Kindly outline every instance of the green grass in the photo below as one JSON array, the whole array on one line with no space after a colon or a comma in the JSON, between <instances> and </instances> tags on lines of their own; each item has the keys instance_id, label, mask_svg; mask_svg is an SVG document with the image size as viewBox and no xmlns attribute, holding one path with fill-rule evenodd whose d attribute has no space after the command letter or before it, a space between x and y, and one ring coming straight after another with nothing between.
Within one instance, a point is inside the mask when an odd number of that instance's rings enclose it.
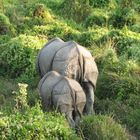
<instances>
[{"instance_id":1,"label":"green grass","mask_svg":"<svg viewBox=\"0 0 140 140\"><path fill-rule=\"evenodd\" d=\"M106 136L113 140L115 135L119 139L136 139L140 139L140 129L139 125L140 109L139 101L140 97L140 17L139 0L134 0L132 4L129 0L106 0L108 1L100 0L93 0L86 1L86 6L82 7L85 5L84 0L79 0L74 4L64 0L36 0L32 1L26 0L22 1L12 0L3 0L3 4L0 5L0 84L0 115L4 113L2 120L0 120L0 129L5 130L5 134L1 136L8 134L8 139L15 137L9 132L14 128L15 132L20 133L21 139L25 134L29 135L27 131L31 128L33 135L35 130L34 127L40 125L39 133L39 137L43 138L45 134L41 120L36 126L36 120L34 126L29 126L29 129L25 125L21 128L22 132L17 130L21 127L18 121L19 118L26 122L30 122L27 114L28 113L32 116L35 111L33 108L40 100L38 94L37 86L39 78L35 70L35 63L38 51L40 50L47 41L57 36L61 38L65 41L73 40L89 49L92 54L95 58L99 71L99 76L97 84L95 103L95 110L96 114L95 119L91 118L95 132L92 137L96 137L98 139L106 139ZM16 115L12 115L16 104L15 100L18 96L12 93L14 91L18 92L18 82L28 84L27 93L27 103L29 106L29 110L24 110L25 112L18 110ZM17 117L19 117L15 122L18 127L10 125L9 131L6 132L8 126L4 124L13 120ZM34 16L34 12L41 4L43 7L43 13ZM86 125L90 124L84 120L85 122L81 129L90 129ZM38 110L42 115L44 122L46 116L39 107ZM59 115L56 120L63 120ZM92 128L89 133L84 135L91 135ZM66 6L70 3L69 10ZM55 119L52 118L52 123L54 123ZM27 116L26 120L24 117L26 113ZM110 116L110 113L113 116L113 120ZM127 126L125 130L123 126ZM59 129L61 126L57 125ZM132 134L135 137L131 137ZM61 135L63 138L64 134Z\"/></svg>"}]
</instances>

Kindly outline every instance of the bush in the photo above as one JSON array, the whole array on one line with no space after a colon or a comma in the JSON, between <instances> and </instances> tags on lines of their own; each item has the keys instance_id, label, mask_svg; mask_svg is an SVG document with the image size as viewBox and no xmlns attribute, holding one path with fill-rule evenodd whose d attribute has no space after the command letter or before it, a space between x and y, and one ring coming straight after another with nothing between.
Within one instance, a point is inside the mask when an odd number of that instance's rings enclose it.
<instances>
[{"instance_id":1,"label":"bush","mask_svg":"<svg viewBox=\"0 0 140 140\"><path fill-rule=\"evenodd\" d=\"M140 24L135 24L131 26L130 29L132 31L138 33L140 33Z\"/></svg>"},{"instance_id":2,"label":"bush","mask_svg":"<svg viewBox=\"0 0 140 140\"><path fill-rule=\"evenodd\" d=\"M102 26L106 26L107 25L108 15L105 14L105 11L94 10L86 19L84 23L86 27L93 27L95 25Z\"/></svg>"},{"instance_id":3,"label":"bush","mask_svg":"<svg viewBox=\"0 0 140 140\"><path fill-rule=\"evenodd\" d=\"M95 109L96 113L100 114L104 114L109 115L107 114L112 114L117 121L126 126L129 131L132 132L130 133L136 136L136 138L135 139L140 137L140 129L139 125L140 121L139 119L140 115L140 106L139 102L140 98L139 95L129 94L127 100L121 101L117 99L118 100L105 99L99 100L97 97L95 100Z\"/></svg>"},{"instance_id":4,"label":"bush","mask_svg":"<svg viewBox=\"0 0 140 140\"><path fill-rule=\"evenodd\" d=\"M136 15L135 11L132 9L125 7L121 8L123 7L118 7L120 8L116 8L112 15L109 19L109 21L110 25L114 25L112 26L116 28L121 28L125 26L126 25L130 26L131 25L135 24L136 23L136 19L137 19L135 15Z\"/></svg>"},{"instance_id":5,"label":"bush","mask_svg":"<svg viewBox=\"0 0 140 140\"><path fill-rule=\"evenodd\" d=\"M120 124L119 124L114 121L111 117L102 115L97 115L95 116L88 116L83 118L80 124L80 129L82 132L84 136L84 138L91 140L93 139L98 140L111 140L115 139L120 140L128 140L129 138L128 132L127 134L125 127L124 129Z\"/></svg>"},{"instance_id":6,"label":"bush","mask_svg":"<svg viewBox=\"0 0 140 140\"><path fill-rule=\"evenodd\" d=\"M99 55L101 56L97 56L96 59L98 66L99 71L102 72L103 72L110 69L115 68L113 67L117 62L118 64L119 59L118 61L118 57L116 51L113 47L114 46L106 46L108 47L99 48L98 51L99 49L99 54L95 54L95 55ZM108 45L110 45L109 43Z\"/></svg>"},{"instance_id":7,"label":"bush","mask_svg":"<svg viewBox=\"0 0 140 140\"><path fill-rule=\"evenodd\" d=\"M90 29L87 31L82 32L79 34L78 35L75 39L77 42L86 47L90 47L97 43L98 45L99 41L97 40L101 40L99 39L103 37L101 36L103 36L109 31L105 28L101 28L97 27L98 28L92 29L88 28Z\"/></svg>"},{"instance_id":8,"label":"bush","mask_svg":"<svg viewBox=\"0 0 140 140\"><path fill-rule=\"evenodd\" d=\"M9 79L7 79L4 77L0 77L0 88L1 86L0 94L4 96L6 98L8 98L12 96L12 91L17 89L17 87L14 81Z\"/></svg>"},{"instance_id":9,"label":"bush","mask_svg":"<svg viewBox=\"0 0 140 140\"><path fill-rule=\"evenodd\" d=\"M58 139L65 140L78 139L78 138L75 134L69 127L69 126L64 117L58 113L43 113L39 105L36 105L36 106L23 112L16 111L15 114L10 114L12 115L6 116L2 115L0 119L0 139L6 140L7 139L17 139L21 140L22 139L26 139L30 140L32 139L37 140L41 139L42 140L48 139L49 140L53 140Z\"/></svg>"},{"instance_id":10,"label":"bush","mask_svg":"<svg viewBox=\"0 0 140 140\"><path fill-rule=\"evenodd\" d=\"M49 40L50 39L51 39L55 37L59 37L64 40L67 41L71 40L75 40L75 38L77 35L78 33L79 35L79 31L71 28L71 27L66 24L62 22L54 22L52 23L48 23L47 25L43 26L34 26L33 31L34 33L32 34L39 35L47 36Z\"/></svg>"},{"instance_id":11,"label":"bush","mask_svg":"<svg viewBox=\"0 0 140 140\"><path fill-rule=\"evenodd\" d=\"M35 107L30 108L27 102L27 84L23 84L19 83L18 85L19 87L18 91L14 91L13 93L15 96L14 101L15 99L14 107L12 106L10 107L14 110L8 115L2 114L0 114L1 117L0 122L0 139L6 140L9 139L17 139L21 140L22 139L26 139L30 140L33 139L37 140L41 139L45 140L46 139L53 140L57 139L68 140L74 139L72 138L78 139L78 138L74 132L69 126L68 123L63 115L59 113L53 112L43 113L39 103L36 103Z\"/></svg>"},{"instance_id":12,"label":"bush","mask_svg":"<svg viewBox=\"0 0 140 140\"><path fill-rule=\"evenodd\" d=\"M4 75L6 74L13 78L17 78L17 77L22 75L26 75L26 79L28 82L28 80L32 81L34 77L36 72L35 71L35 64L37 53L39 49L40 48L44 45L44 41L43 40L39 40L39 38L37 37L22 35L21 35L17 37L12 39L8 42L2 45L1 47L3 51L1 52L0 61L1 69L4 69L2 70L6 72L4 73L0 73Z\"/></svg>"},{"instance_id":13,"label":"bush","mask_svg":"<svg viewBox=\"0 0 140 140\"><path fill-rule=\"evenodd\" d=\"M0 37L0 45L1 45L9 41L11 38L9 35L3 35L1 36Z\"/></svg>"},{"instance_id":14,"label":"bush","mask_svg":"<svg viewBox=\"0 0 140 140\"><path fill-rule=\"evenodd\" d=\"M131 76L125 75L127 76L120 76L116 74L110 73L111 74L107 73L109 74L105 73L107 74L100 74L99 81L98 79L96 94L98 98L103 99L109 98L112 99L126 100L129 96L131 94L133 94L138 95L140 92L140 78L138 78Z\"/></svg>"},{"instance_id":15,"label":"bush","mask_svg":"<svg viewBox=\"0 0 140 140\"><path fill-rule=\"evenodd\" d=\"M140 35L137 33L131 31L126 28L128 27L124 28L122 29L124 30L114 30L114 29L109 32L106 35L102 36L103 37L99 39L98 42L105 43L109 40L112 40L114 42L114 46L117 52L117 54L121 55L128 54L128 57L128 58L130 57L131 59L131 55L130 54L129 56L128 51L130 48L139 47L140 39Z\"/></svg>"},{"instance_id":16,"label":"bush","mask_svg":"<svg viewBox=\"0 0 140 140\"><path fill-rule=\"evenodd\" d=\"M13 34L14 33L14 29L11 24L8 18L8 17L3 14L0 13L0 34L2 35L9 34Z\"/></svg>"},{"instance_id":17,"label":"bush","mask_svg":"<svg viewBox=\"0 0 140 140\"><path fill-rule=\"evenodd\" d=\"M90 13L91 12L91 8L89 4L89 1L87 0L68 0L70 1L65 0L64 1L61 6L62 14L67 18L71 18L78 22L80 22L84 20Z\"/></svg>"},{"instance_id":18,"label":"bush","mask_svg":"<svg viewBox=\"0 0 140 140\"><path fill-rule=\"evenodd\" d=\"M97 8L101 7L100 8L105 6L109 6L108 5L110 1L111 0L89 0L90 5L92 5L92 7L99 7Z\"/></svg>"}]
</instances>

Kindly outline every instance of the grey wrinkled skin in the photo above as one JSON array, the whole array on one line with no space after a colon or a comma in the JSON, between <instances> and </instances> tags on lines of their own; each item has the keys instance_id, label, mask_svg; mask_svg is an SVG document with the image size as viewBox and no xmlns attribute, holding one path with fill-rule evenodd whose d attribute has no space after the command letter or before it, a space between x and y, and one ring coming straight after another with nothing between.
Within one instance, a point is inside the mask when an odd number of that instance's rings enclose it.
<instances>
[{"instance_id":1,"label":"grey wrinkled skin","mask_svg":"<svg viewBox=\"0 0 140 140\"><path fill-rule=\"evenodd\" d=\"M86 95L87 100L86 105L84 111L85 114L93 114L94 94L96 88L96 84L98 76L98 71L97 66L94 60L94 59L88 50L85 48L76 43L77 42L71 41L65 42L59 38L54 38L45 45L40 51L37 58L37 64L36 62L37 70L42 78L47 72L48 72L52 70L55 71L59 72L60 74L69 78L74 79L80 83L84 90Z\"/></svg>"},{"instance_id":2,"label":"grey wrinkled skin","mask_svg":"<svg viewBox=\"0 0 140 140\"><path fill-rule=\"evenodd\" d=\"M54 71L51 71L44 75L44 76L40 81L38 85L39 92L42 100L42 104L45 111L48 111L54 108L62 113L64 113L70 125L70 126L74 128L79 122L82 115L83 111L86 101L86 97L84 92L82 88L78 82L72 79L66 78L68 77L63 76L58 73Z\"/></svg>"}]
</instances>

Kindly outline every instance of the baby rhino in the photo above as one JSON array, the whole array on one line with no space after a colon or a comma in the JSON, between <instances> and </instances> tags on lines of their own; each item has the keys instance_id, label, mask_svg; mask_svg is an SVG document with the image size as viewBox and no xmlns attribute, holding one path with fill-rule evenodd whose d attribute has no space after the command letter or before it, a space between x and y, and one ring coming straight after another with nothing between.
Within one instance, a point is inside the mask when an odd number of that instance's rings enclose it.
<instances>
[{"instance_id":1,"label":"baby rhino","mask_svg":"<svg viewBox=\"0 0 140 140\"><path fill-rule=\"evenodd\" d=\"M40 94L42 100L42 104L45 111L49 111L49 110L54 108L62 113L65 113L66 118L68 121L71 127L75 127L78 123L80 119L83 112L84 107L86 102L86 97L84 92L82 88L79 83L72 79L66 78L68 77L63 76L56 72L55 71L51 71L44 75L44 76L40 81L38 86Z\"/></svg>"}]
</instances>

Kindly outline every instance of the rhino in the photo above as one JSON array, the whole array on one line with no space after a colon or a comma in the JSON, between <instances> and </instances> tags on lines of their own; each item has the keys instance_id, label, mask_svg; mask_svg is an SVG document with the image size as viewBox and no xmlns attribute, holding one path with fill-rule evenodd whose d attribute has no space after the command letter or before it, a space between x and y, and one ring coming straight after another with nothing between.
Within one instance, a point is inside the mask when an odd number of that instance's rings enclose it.
<instances>
[{"instance_id":1,"label":"rhino","mask_svg":"<svg viewBox=\"0 0 140 140\"><path fill-rule=\"evenodd\" d=\"M41 77L42 77L48 72L53 70L59 72L61 75L66 76L69 78L74 79L80 83L80 84L83 88L85 92L87 101L84 109L84 114L93 114L94 110L93 111L94 97L94 93L96 88L96 84L98 76L98 69L93 57L92 56L90 52L85 48L74 41L71 41L65 42L59 38L55 38L51 40L39 51L36 65L37 70Z\"/></svg>"},{"instance_id":2,"label":"rhino","mask_svg":"<svg viewBox=\"0 0 140 140\"><path fill-rule=\"evenodd\" d=\"M74 128L79 122L82 115L83 111L86 101L86 97L84 92L82 88L78 82L74 80L61 75L57 72L53 71L49 71L51 72L46 73L40 81L38 85L39 92L42 102L42 104L44 111L50 111L51 109L55 109L60 112L65 114L66 118L68 121L70 125L70 126Z\"/></svg>"}]
</instances>

